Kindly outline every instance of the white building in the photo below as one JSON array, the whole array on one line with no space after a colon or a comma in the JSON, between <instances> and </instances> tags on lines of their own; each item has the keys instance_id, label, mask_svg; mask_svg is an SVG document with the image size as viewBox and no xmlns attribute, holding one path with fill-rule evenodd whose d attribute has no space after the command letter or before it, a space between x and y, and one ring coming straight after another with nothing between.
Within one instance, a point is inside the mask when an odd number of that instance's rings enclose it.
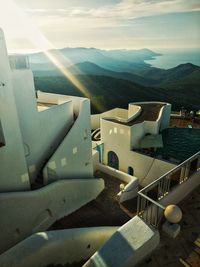
<instances>
[{"instance_id":1,"label":"white building","mask_svg":"<svg viewBox=\"0 0 200 267\"><path fill-rule=\"evenodd\" d=\"M14 191L29 190L31 185L34 184L37 178L44 179L45 184L57 180L71 178L93 178L93 172L91 151L90 122L90 104L89 99L49 94L38 92L36 100L36 95L32 73L30 69L10 70L9 62L5 49L4 41L1 39L0 83L1 90L0 99L0 112L1 116L0 123L0 141L1 145L0 154L0 192L7 192Z\"/></svg>"},{"instance_id":2,"label":"white building","mask_svg":"<svg viewBox=\"0 0 200 267\"><path fill-rule=\"evenodd\" d=\"M62 264L87 261L84 266L98 266L102 264L108 266L134 266L152 252L159 245L159 233L152 222L162 214L159 209L164 209L168 204L177 203L199 184L200 159L199 152L174 169L174 164L152 157L151 153L158 147L162 147L162 137L159 133L169 126L171 104L154 102L150 103L130 103L128 110L120 109L114 109L105 113L92 116L92 125L94 141L92 150L90 111L90 103L88 99L40 92L35 92L32 72L26 68L26 58L21 57L17 63L13 57L9 63L3 32L0 29L0 230L0 266L31 267L55 264ZM139 184L146 187L139 191L138 214L122 226L87 227L43 232L56 221L83 207L86 203L93 202L105 187L103 179L92 177L95 170L104 171L119 180L115 189L122 189L118 194L120 202L133 198L138 194ZM147 193L151 190L155 190L157 199L151 200ZM112 193L106 201L115 200L111 203L116 204L116 196ZM108 201L105 206L103 200L106 195L100 196L101 204L107 208ZM174 182L175 175L176 187L170 187L170 181ZM124 188L121 182L127 183ZM91 220L94 213L90 213ZM113 178L108 176L107 181Z\"/></svg>"},{"instance_id":3,"label":"white building","mask_svg":"<svg viewBox=\"0 0 200 267\"><path fill-rule=\"evenodd\" d=\"M45 230L58 219L76 210L96 197L104 189L104 180L93 177L92 148L90 118L90 102L87 98L72 97L38 92L36 98L32 71L24 68L23 62L15 62L12 57L10 68L3 31L0 31L0 215L0 227L2 231L0 238L0 253L36 231ZM23 68L15 69L19 65Z\"/></svg>"},{"instance_id":4,"label":"white building","mask_svg":"<svg viewBox=\"0 0 200 267\"><path fill-rule=\"evenodd\" d=\"M171 105L167 103L155 102L141 102L137 103L133 103L129 104L128 110L116 108L98 115L92 115L91 121L92 125L92 129L96 131L93 135L93 148L97 147L100 152L100 160L103 164L120 171L134 176L138 178L141 185L145 186L165 173L174 167L174 164L152 157L151 154L157 148L163 146L161 131L168 128L169 124L171 109Z\"/></svg>"}]
</instances>

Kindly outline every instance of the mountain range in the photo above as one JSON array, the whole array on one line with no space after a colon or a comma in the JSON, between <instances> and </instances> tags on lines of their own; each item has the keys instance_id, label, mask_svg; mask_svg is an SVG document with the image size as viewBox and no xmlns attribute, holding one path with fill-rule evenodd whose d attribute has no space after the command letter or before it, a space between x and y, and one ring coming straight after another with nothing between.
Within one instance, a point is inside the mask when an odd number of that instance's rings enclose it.
<instances>
[{"instance_id":1,"label":"mountain range","mask_svg":"<svg viewBox=\"0 0 200 267\"><path fill-rule=\"evenodd\" d=\"M53 50L49 52L63 65L67 72L76 76L84 85L90 93L92 103L98 101L104 105L104 110L118 106L121 107L127 107L128 102L155 100L164 101L172 103L174 110L178 110L183 106L187 108L196 110L200 108L200 67L190 63L182 64L167 70L153 67L145 62L145 61L162 55L148 49L134 50L103 50L92 48L65 48L60 50ZM74 95L82 95L78 90L50 60L46 54L41 52L39 53L28 55L31 69L33 70L36 87L37 90ZM93 105L92 107L94 112L98 112Z\"/></svg>"}]
</instances>

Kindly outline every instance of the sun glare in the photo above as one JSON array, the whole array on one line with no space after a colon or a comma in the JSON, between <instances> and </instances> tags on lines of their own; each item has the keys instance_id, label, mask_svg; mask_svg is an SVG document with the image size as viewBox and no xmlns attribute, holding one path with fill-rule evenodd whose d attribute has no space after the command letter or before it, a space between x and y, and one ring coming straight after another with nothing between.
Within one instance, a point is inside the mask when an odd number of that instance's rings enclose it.
<instances>
[{"instance_id":1,"label":"sun glare","mask_svg":"<svg viewBox=\"0 0 200 267\"><path fill-rule=\"evenodd\" d=\"M68 80L86 97L90 99L98 110L103 110L103 106L96 101L92 101L92 97L90 93L86 87L78 80L76 76L67 69L57 57L52 54L51 49L56 49L56 47L48 40L37 26L16 4L13 0L8 0L5 2L4 9L0 11L0 25L3 29L5 33L6 37L13 38L22 38L28 42L30 42L36 50L43 51L49 59L63 74L66 78ZM59 54L59 58L63 58L65 62L66 62L70 65L74 64L62 54L58 52Z\"/></svg>"}]
</instances>

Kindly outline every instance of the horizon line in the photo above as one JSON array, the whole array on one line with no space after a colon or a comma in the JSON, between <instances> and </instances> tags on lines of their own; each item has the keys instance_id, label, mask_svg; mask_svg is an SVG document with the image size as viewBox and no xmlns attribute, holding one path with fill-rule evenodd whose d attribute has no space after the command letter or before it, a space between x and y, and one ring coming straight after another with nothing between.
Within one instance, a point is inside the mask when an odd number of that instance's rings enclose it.
<instances>
[{"instance_id":1,"label":"horizon line","mask_svg":"<svg viewBox=\"0 0 200 267\"><path fill-rule=\"evenodd\" d=\"M148 47L136 48L101 48L97 47L81 46L66 46L64 47L52 49L43 50L31 49L15 49L17 50L8 49L8 53L9 55L20 54L22 55L27 54L43 53L46 51L56 50L71 49L94 49L98 50L115 51L120 50L128 51L135 50L133 51L146 50L150 50L153 52L158 52L155 50L188 50L195 49L200 50L200 47L164 47L166 48L159 47L161 48L156 47L146 48Z\"/></svg>"}]
</instances>

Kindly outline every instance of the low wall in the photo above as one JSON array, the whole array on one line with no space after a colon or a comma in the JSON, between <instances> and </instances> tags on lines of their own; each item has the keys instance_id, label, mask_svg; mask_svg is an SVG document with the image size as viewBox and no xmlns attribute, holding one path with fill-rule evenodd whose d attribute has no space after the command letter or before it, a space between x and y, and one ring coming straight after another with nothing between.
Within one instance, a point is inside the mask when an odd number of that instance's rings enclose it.
<instances>
[{"instance_id":1,"label":"low wall","mask_svg":"<svg viewBox=\"0 0 200 267\"><path fill-rule=\"evenodd\" d=\"M85 261L93 255L118 228L119 227L92 227L90 228L83 228L51 231L38 233L31 236L4 253L0 257L0 267L43 267L49 265L59 265L71 264Z\"/></svg>"},{"instance_id":2,"label":"low wall","mask_svg":"<svg viewBox=\"0 0 200 267\"><path fill-rule=\"evenodd\" d=\"M137 179L137 178L126 173L125 173L113 168L106 165L100 164L101 163L97 164L96 165L96 170L97 170L101 171L118 179L126 183L127 183L131 182L134 178Z\"/></svg>"},{"instance_id":3,"label":"low wall","mask_svg":"<svg viewBox=\"0 0 200 267\"><path fill-rule=\"evenodd\" d=\"M126 183L125 187L118 193L119 202L121 203L128 200L135 198L137 195L138 190L139 186L139 180L138 178L110 167L99 163L97 163L97 159L96 158L95 168L95 169L103 172L120 180ZM98 154L95 154L95 157L97 157ZM120 191L120 188L119 189Z\"/></svg>"},{"instance_id":4,"label":"low wall","mask_svg":"<svg viewBox=\"0 0 200 267\"><path fill-rule=\"evenodd\" d=\"M199 186L200 186L200 171L198 171L198 172L192 175L189 179L185 181L181 184L179 184L175 187L165 196L157 203L161 204L163 207L167 207L167 206L172 204L176 204L176 205L186 198L193 190ZM150 222L154 222L158 219L162 217L163 209L158 209L158 206L151 204L144 212L142 216L146 221Z\"/></svg>"},{"instance_id":5,"label":"low wall","mask_svg":"<svg viewBox=\"0 0 200 267\"><path fill-rule=\"evenodd\" d=\"M157 179L162 175L166 173L176 167L178 165L169 162L157 159L154 159L152 163L151 167L148 172L146 176L141 180L140 184L144 187L151 183L152 182ZM162 172L160 176L158 175L161 169L162 171Z\"/></svg>"},{"instance_id":6,"label":"low wall","mask_svg":"<svg viewBox=\"0 0 200 267\"><path fill-rule=\"evenodd\" d=\"M137 265L140 261L145 259L158 245L160 240L159 232L152 228L141 219L137 216L133 218L117 230L111 237L90 259L83 267L123 267L133 267Z\"/></svg>"},{"instance_id":7,"label":"low wall","mask_svg":"<svg viewBox=\"0 0 200 267\"><path fill-rule=\"evenodd\" d=\"M104 183L103 179L92 178L94 179L77 179L61 180L53 183L40 189L28 192L2 193L0 195L0 212L1 216L0 221L0 227L1 231L0 238L0 253L4 252L25 238L36 232L45 230L57 220L71 213L97 197L104 188Z\"/></svg>"},{"instance_id":8,"label":"low wall","mask_svg":"<svg viewBox=\"0 0 200 267\"><path fill-rule=\"evenodd\" d=\"M200 171L198 171L198 172L194 174L187 180L180 184L175 188L159 202L161 205L166 206L170 204L177 204L180 202L189 194L196 188L200 185Z\"/></svg>"}]
</instances>

